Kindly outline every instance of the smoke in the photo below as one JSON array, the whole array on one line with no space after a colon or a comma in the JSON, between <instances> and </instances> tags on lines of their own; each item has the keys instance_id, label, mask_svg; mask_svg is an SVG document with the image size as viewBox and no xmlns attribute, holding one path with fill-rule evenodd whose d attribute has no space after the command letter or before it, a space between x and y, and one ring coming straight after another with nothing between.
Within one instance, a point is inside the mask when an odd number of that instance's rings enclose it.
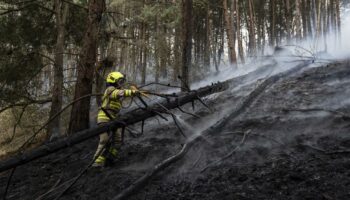
<instances>
[{"instance_id":1,"label":"smoke","mask_svg":"<svg viewBox=\"0 0 350 200\"><path fill-rule=\"evenodd\" d=\"M325 36L321 33L319 37L311 37L304 40L300 42L295 43L294 52L296 56L305 57L312 56L316 58L316 62L331 62L336 60L349 59L350 55L350 41L348 37L350 33L350 7L348 6L347 8L343 8L341 14L341 32L339 33L333 30ZM293 45L290 46L293 47Z\"/></svg>"},{"instance_id":2,"label":"smoke","mask_svg":"<svg viewBox=\"0 0 350 200\"><path fill-rule=\"evenodd\" d=\"M185 114L180 115L176 113L176 120L187 136L192 136L200 134L228 114L238 104L231 99L224 100L222 96L234 96L239 100L255 88L259 81L274 75L290 69L300 63L301 60L306 60L315 59L315 64L310 67L317 67L322 66L326 63L331 63L335 60L344 59L348 59L350 54L350 41L347 37L350 33L350 9L345 9L342 13L342 25L341 34L332 33L324 38L310 38L294 44L282 46L284 50L278 51L271 47L265 51L269 56L262 57L258 59L251 58L247 63L234 66L227 65L223 67L219 73L213 74L208 77L204 80L191 84L191 89L196 89L220 81L220 82L245 75L255 71L266 65L271 65L266 71L251 76L240 83L232 87L231 91L211 95L205 100L213 101L217 100L222 103L215 108L215 113L209 114L193 123L188 122ZM331 114L323 111L319 112L310 112L306 113L298 112L293 112L280 116L275 113L264 113L260 111L254 113L270 115L270 117L281 118L277 124L267 125L263 127L259 125L253 127L253 132L272 137L279 141L287 143L295 142L295 138L297 138L304 134L308 134L318 132L325 134L327 129L331 126L332 121L325 121ZM219 157L213 158L206 145L215 143L218 139L208 138L204 138L207 142L203 142L201 147L192 149L186 157L185 164L178 168L175 176L185 172L191 171L191 169L199 159L203 168L209 161L217 160ZM340 95L334 96L330 95L326 98L319 100L315 100L307 106L321 107L333 109L337 109L350 104L348 97L350 95L350 91L344 90L344 95ZM255 139L250 141L242 148L245 151L250 149L259 148L274 152L274 148L280 145L275 142L264 139ZM151 156L146 162L138 163L131 167L135 170L143 170L151 166L159 160ZM233 147L238 144L240 137L231 136L229 145L222 145L221 152L228 152L227 147ZM263 161L263 157L257 151L256 154L251 153L244 159L247 161ZM324 84L332 88L348 82L348 81L334 79ZM169 122L161 122L162 126L168 126L173 123L172 119L168 116ZM301 98L300 96L287 92L284 96L289 96L297 98ZM253 116L245 115L244 117L240 117L239 120L246 121ZM152 130L155 126L155 119L151 125L146 129ZM261 120L264 124L263 117L256 115L257 121ZM170 93L179 91L177 88L166 91ZM290 122L296 126L293 130L291 125L285 125ZM152 135L152 137L166 137L163 135ZM266 105L271 107L273 102ZM267 107L261 109L272 110ZM322 134L316 135L321 138ZM245 87L249 88L247 90L243 89Z\"/></svg>"}]
</instances>

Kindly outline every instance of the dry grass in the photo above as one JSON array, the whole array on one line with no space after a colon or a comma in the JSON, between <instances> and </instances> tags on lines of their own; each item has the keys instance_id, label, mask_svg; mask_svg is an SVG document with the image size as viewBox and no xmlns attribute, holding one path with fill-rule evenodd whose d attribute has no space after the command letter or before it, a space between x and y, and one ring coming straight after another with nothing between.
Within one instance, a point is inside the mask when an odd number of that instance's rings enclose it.
<instances>
[{"instance_id":1,"label":"dry grass","mask_svg":"<svg viewBox=\"0 0 350 200\"><path fill-rule=\"evenodd\" d=\"M33 133L45 122L46 118L41 117L43 116L47 116L47 109L43 108L39 108L35 106L27 108L26 112L24 113L20 122L16 127L15 136L14 133L14 127L17 122L21 112L21 109L10 109L0 114L0 159L5 158L18 152L18 151L27 140L32 137ZM30 149L39 145L43 143L47 138L45 131L43 131L37 135L31 144L26 147L25 150Z\"/></svg>"}]
</instances>

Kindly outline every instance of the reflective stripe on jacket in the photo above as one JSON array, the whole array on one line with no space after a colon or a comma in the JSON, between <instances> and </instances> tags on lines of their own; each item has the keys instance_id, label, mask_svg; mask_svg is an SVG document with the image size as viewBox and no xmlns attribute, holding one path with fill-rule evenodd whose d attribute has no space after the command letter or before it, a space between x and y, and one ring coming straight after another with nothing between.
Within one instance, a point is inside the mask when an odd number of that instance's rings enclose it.
<instances>
[{"instance_id":1,"label":"reflective stripe on jacket","mask_svg":"<svg viewBox=\"0 0 350 200\"><path fill-rule=\"evenodd\" d=\"M102 99L102 103L101 107L103 108L103 111L100 107L97 118L97 123L108 122L112 119L109 118L116 119L117 115L122 107L122 102L124 97L128 97L132 96L135 92L133 90L125 89L117 89L117 88L113 86L109 86L105 91L103 96ZM108 112L108 114L105 113Z\"/></svg>"}]
</instances>

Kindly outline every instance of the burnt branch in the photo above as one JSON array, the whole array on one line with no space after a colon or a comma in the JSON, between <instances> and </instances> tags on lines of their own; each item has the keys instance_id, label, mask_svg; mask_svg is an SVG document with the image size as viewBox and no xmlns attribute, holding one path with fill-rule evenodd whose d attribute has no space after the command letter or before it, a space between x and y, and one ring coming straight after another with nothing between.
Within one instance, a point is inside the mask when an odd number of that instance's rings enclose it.
<instances>
[{"instance_id":1,"label":"burnt branch","mask_svg":"<svg viewBox=\"0 0 350 200\"><path fill-rule=\"evenodd\" d=\"M350 153L350 149L338 150L336 150L328 151L318 147L313 146L309 144L301 144L304 146L312 149L327 155L338 154L346 154Z\"/></svg>"},{"instance_id":2,"label":"burnt branch","mask_svg":"<svg viewBox=\"0 0 350 200\"><path fill-rule=\"evenodd\" d=\"M188 89L186 88L184 88L180 86L169 85L171 84L169 83L170 84L166 84L153 82L151 83L150 83L143 85L137 88L142 88L147 87L153 85L158 85L170 88L187 89L186 90Z\"/></svg>"},{"instance_id":3,"label":"burnt branch","mask_svg":"<svg viewBox=\"0 0 350 200\"><path fill-rule=\"evenodd\" d=\"M282 109L283 112L294 112L292 111L299 112L329 112L329 113L341 116L343 119L350 120L350 115L347 114L342 112L328 109L322 108L310 108L302 109L296 108L292 108L290 109Z\"/></svg>"},{"instance_id":4,"label":"burnt branch","mask_svg":"<svg viewBox=\"0 0 350 200\"><path fill-rule=\"evenodd\" d=\"M196 114L184 111L180 106L178 108L181 112L186 114L189 115L190 115L198 119L200 118L200 116Z\"/></svg>"},{"instance_id":5,"label":"burnt branch","mask_svg":"<svg viewBox=\"0 0 350 200\"><path fill-rule=\"evenodd\" d=\"M181 127L178 123L178 122L175 115L173 113L169 113L171 116L176 126L180 132L183 137L187 138L187 137Z\"/></svg>"},{"instance_id":6,"label":"burnt branch","mask_svg":"<svg viewBox=\"0 0 350 200\"><path fill-rule=\"evenodd\" d=\"M41 195L37 198L35 199L37 200L41 200L45 198L46 196L50 194L56 190L57 190L57 188L61 182L62 180L63 173L62 172L60 177L55 183L48 191Z\"/></svg>"},{"instance_id":7,"label":"burnt branch","mask_svg":"<svg viewBox=\"0 0 350 200\"><path fill-rule=\"evenodd\" d=\"M218 160L213 162L209 164L200 171L201 173L207 170L208 168L216 166L222 162L223 161L231 157L238 149L244 145L247 137L251 131L249 130L245 132L244 133L244 134L241 141L240 142L233 150L223 157Z\"/></svg>"},{"instance_id":8,"label":"burnt branch","mask_svg":"<svg viewBox=\"0 0 350 200\"><path fill-rule=\"evenodd\" d=\"M16 167L14 167L11 171L9 176L7 182L4 194L3 199L6 200L7 194L9 189L10 183L14 174L14 173L16 169Z\"/></svg>"},{"instance_id":9,"label":"burnt branch","mask_svg":"<svg viewBox=\"0 0 350 200\"><path fill-rule=\"evenodd\" d=\"M197 100L205 107L211 112L213 112L211 108L198 96L197 95Z\"/></svg>"}]
</instances>

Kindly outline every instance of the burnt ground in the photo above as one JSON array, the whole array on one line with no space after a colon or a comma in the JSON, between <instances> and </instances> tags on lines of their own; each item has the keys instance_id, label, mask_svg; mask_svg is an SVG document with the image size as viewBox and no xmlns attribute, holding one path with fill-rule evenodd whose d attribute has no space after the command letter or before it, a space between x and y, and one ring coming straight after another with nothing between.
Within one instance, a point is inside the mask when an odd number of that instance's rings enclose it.
<instances>
[{"instance_id":1,"label":"burnt ground","mask_svg":"<svg viewBox=\"0 0 350 200\"><path fill-rule=\"evenodd\" d=\"M207 136L192 147L185 157L157 175L142 189L129 198L133 200L140 199L274 199L350 199L350 113L350 79L350 65L348 62L307 68L290 76L283 78L260 94L244 113L229 121L223 130ZM170 120L167 122L161 119L149 119L147 123L144 136L136 138L127 137L121 153L119 162L114 166L100 170L89 169L60 199L110 199L118 194L158 163L180 150L185 140ZM9 190L8 199L36 199L56 185L56 190L40 199L54 199L60 191L59 184L66 186L68 181L78 174L90 162L97 144L97 138L19 167L14 174ZM233 109L252 91L258 86L261 80L245 84L241 78L229 91L212 95L204 99L214 112L210 112L197 102L194 112L203 117L199 120L191 116L179 113L181 125L188 136L209 127ZM0 175L1 193L5 189L8 173ZM192 110L191 105L185 105L183 109ZM254 74L254 80L264 78ZM233 154L217 162L231 152ZM138 124L134 128L141 128ZM245 140L241 140L245 134Z\"/></svg>"}]
</instances>

